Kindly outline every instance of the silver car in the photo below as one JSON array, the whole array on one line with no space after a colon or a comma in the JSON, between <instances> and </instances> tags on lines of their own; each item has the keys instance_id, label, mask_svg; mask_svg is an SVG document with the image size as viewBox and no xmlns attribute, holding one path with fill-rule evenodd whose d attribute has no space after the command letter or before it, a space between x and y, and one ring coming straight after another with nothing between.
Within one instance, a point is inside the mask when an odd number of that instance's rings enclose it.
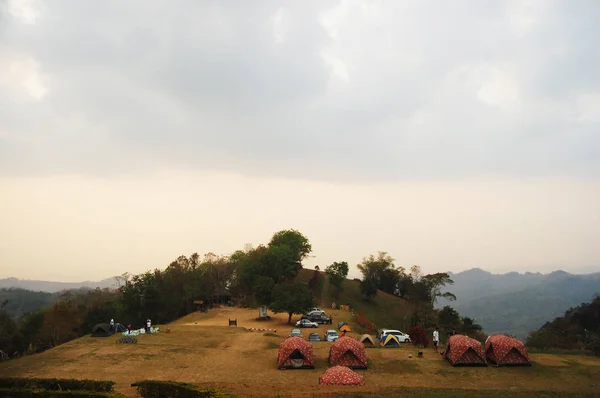
<instances>
[{"instance_id":1,"label":"silver car","mask_svg":"<svg viewBox=\"0 0 600 398\"><path fill-rule=\"evenodd\" d=\"M295 328L291 330L290 337L302 337L303 339L303 335L300 329Z\"/></svg>"},{"instance_id":2,"label":"silver car","mask_svg":"<svg viewBox=\"0 0 600 398\"><path fill-rule=\"evenodd\" d=\"M327 330L324 335L324 340L330 342L335 342L339 337L339 335L336 330Z\"/></svg>"}]
</instances>

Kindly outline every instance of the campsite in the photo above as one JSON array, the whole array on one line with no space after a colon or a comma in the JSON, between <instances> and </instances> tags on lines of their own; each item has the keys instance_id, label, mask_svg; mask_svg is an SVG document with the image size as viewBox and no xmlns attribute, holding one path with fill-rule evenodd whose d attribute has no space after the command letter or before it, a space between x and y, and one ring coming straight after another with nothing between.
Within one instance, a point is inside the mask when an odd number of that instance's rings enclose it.
<instances>
[{"instance_id":1,"label":"campsite","mask_svg":"<svg viewBox=\"0 0 600 398\"><path fill-rule=\"evenodd\" d=\"M280 344L287 338L294 325L287 324L287 315L269 313L271 319L267 321L256 321L258 310L224 307L205 312L197 311L167 325L157 325L161 332L137 336L139 344L115 344L118 335L101 338L85 336L41 353L0 364L0 376L5 377L63 377L79 379L113 380L117 391L132 397L138 396L131 384L144 379L186 382L208 386L246 397L279 396L387 396L401 394L405 396L531 396L593 396L600 387L600 358L578 355L542 354L530 353L531 367L496 367L491 365L478 367L454 367L442 356L431 348L425 349L406 344L391 348L383 348L378 345L365 349L368 368L363 370L358 365L353 371L364 379L363 385L343 386L319 384L319 380L330 367L331 342L305 343L312 345L313 367L279 370L277 361ZM330 310L336 320L346 321L352 326L350 311ZM318 326L317 332L321 335L332 326L324 324ZM304 340L316 329L303 329ZM348 336L357 339L362 335L352 331ZM238 326L229 326L229 319L236 319ZM330 370L327 379L338 377ZM418 351L423 351L423 358L417 358ZM163 332L168 326L170 333Z\"/></svg>"}]
</instances>

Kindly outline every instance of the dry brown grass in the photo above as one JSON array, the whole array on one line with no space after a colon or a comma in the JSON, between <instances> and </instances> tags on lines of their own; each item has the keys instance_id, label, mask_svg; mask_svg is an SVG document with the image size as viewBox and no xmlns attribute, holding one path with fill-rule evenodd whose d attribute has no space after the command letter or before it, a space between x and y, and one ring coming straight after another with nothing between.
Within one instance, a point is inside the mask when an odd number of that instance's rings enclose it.
<instances>
[{"instance_id":1,"label":"dry brown grass","mask_svg":"<svg viewBox=\"0 0 600 398\"><path fill-rule=\"evenodd\" d=\"M280 371L276 369L277 346L290 332L292 326L286 325L287 315L275 315L271 321L255 321L258 311L227 308L206 313L191 314L169 325L171 332L139 337L138 345L115 344L116 337L104 338L85 337L60 346L43 353L0 364L0 376L22 376L102 379L115 381L117 390L129 396L137 396L129 384L142 379L167 380L189 382L221 388L245 396L308 396L346 392L381 394L394 388L407 387L446 388L473 390L521 391L525 394L539 390L556 391L559 395L568 392L592 393L598 390L600 382L600 359L588 357L531 354L534 366L527 368L453 368L431 349L425 351L425 358L416 358L417 349L409 345L394 349L373 348L367 351L371 369L359 372L365 376L366 386L356 388L324 387L318 385L318 377L326 370L330 343L312 343L317 360L315 370L290 370ZM248 332L245 327L277 328L275 336L259 332ZM334 311L336 321L350 318L348 312ZM227 318L238 318L238 328L227 326ZM332 326L322 325L316 331L320 334ZM305 336L316 329L304 329ZM410 352L414 358L407 358Z\"/></svg>"}]
</instances>

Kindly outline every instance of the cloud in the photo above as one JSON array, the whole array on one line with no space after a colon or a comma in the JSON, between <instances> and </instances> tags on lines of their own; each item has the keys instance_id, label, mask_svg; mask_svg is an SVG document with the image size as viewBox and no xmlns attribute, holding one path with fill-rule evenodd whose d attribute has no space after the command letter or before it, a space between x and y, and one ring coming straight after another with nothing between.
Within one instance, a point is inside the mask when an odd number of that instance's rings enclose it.
<instances>
[{"instance_id":1,"label":"cloud","mask_svg":"<svg viewBox=\"0 0 600 398\"><path fill-rule=\"evenodd\" d=\"M10 2L8 17L1 20L0 71L5 72L0 93L0 174L25 175L76 173L99 176L143 173L176 168L198 171L236 172L249 175L351 181L485 178L492 175L521 178L566 175L596 179L600 172L597 95L600 90L600 56L594 39L600 35L600 9L594 0L580 2L575 9L566 2L516 1L489 3L462 0L451 4L421 1L375 1L240 2L222 3L186 1L151 4L142 1L92 3L73 1L56 3Z\"/></svg>"}]
</instances>

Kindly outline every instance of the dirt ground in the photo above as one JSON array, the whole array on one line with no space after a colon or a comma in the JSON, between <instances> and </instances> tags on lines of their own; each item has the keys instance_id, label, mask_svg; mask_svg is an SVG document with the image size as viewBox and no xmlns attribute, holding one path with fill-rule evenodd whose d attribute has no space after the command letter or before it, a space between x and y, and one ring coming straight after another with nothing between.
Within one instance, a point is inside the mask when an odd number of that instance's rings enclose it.
<instances>
[{"instance_id":1,"label":"dirt ground","mask_svg":"<svg viewBox=\"0 0 600 398\"><path fill-rule=\"evenodd\" d=\"M496 368L492 366L472 368L462 367L454 368L432 349L424 350L424 358L417 358L418 349L409 344L398 348L371 348L367 350L370 369L358 372L365 376L365 386L357 387L318 386L318 378L328 367L327 360L331 343L323 342L312 343L316 359L315 370L277 370L277 347L292 330L285 315L272 315L271 321L256 321L258 310L224 308L205 313L191 314L171 324L162 326L159 334L139 336L137 345L116 345L117 335L106 338L84 337L39 354L0 364L0 376L79 378L110 380L116 381L116 390L134 398L137 394L130 384L145 379L180 381L216 387L248 397L299 396L312 396L340 392L348 393L383 394L391 388L405 387L444 388L472 390L503 390L529 392L544 391L593 393L600 389L600 358L572 355L532 354L533 367ZM314 330L322 336L326 329L334 328L338 321L350 319L347 312L333 311L334 325L322 325L317 329L303 329L304 337ZM249 332L247 328L271 328L278 332ZM238 327L228 327L228 319L238 319Z\"/></svg>"}]
</instances>

